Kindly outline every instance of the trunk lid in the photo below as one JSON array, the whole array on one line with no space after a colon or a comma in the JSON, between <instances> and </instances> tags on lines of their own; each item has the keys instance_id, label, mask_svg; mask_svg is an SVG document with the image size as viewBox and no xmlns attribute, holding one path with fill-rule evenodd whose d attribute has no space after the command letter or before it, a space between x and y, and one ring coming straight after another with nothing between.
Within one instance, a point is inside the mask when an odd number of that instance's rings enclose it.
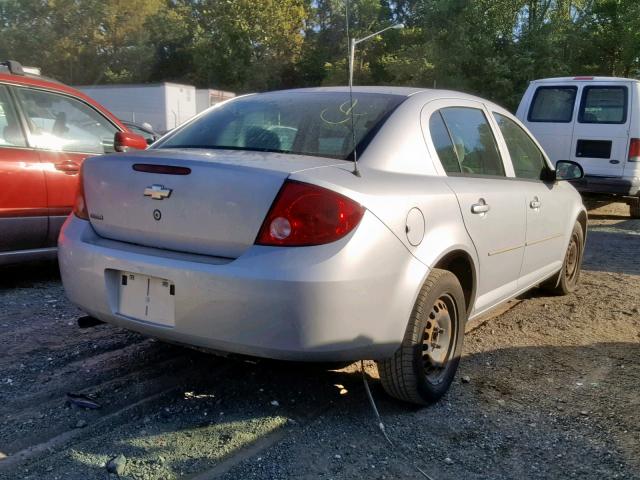
<instances>
[{"instance_id":1,"label":"trunk lid","mask_svg":"<svg viewBox=\"0 0 640 480\"><path fill-rule=\"evenodd\" d=\"M310 169L352 163L333 159L274 153L224 150L168 149L157 149L145 151L91 158L85 162L83 170L84 189L91 223L98 235L106 238L153 247L200 254L236 258L252 245L274 199L285 179L292 173ZM188 167L191 173L181 175L135 171L133 166L142 165Z\"/></svg>"}]
</instances>

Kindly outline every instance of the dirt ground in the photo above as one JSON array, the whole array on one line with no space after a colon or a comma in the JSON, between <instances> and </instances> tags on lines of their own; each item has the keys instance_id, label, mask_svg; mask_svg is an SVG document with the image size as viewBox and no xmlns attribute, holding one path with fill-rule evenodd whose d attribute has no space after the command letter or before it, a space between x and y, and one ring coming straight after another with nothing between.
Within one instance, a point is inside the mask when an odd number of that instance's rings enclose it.
<instances>
[{"instance_id":1,"label":"dirt ground","mask_svg":"<svg viewBox=\"0 0 640 480\"><path fill-rule=\"evenodd\" d=\"M468 332L459 373L443 401L419 410L387 398L380 387L374 365L366 365L373 393L393 446L387 443L377 426L356 364L338 371L311 365L225 359L161 343L108 325L79 330L75 322L80 313L65 298L55 264L0 269L0 479L100 480L118 477L108 474L104 464L120 453L126 457L122 479L316 479L374 479L425 478L418 469L434 479L504 479L521 478L640 479L640 220L630 220L626 205L613 204L592 209L581 286L575 294L552 298L535 289L508 310ZM67 392L93 395L102 408L93 410L74 407L65 402Z\"/></svg>"}]
</instances>

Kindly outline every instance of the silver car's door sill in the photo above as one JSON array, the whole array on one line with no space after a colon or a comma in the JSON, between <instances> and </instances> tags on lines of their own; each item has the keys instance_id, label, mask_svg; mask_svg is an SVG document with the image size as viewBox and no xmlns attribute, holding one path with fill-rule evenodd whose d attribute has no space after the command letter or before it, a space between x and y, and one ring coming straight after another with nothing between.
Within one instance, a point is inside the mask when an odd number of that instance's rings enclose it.
<instances>
[{"instance_id":1,"label":"silver car's door sill","mask_svg":"<svg viewBox=\"0 0 640 480\"><path fill-rule=\"evenodd\" d=\"M475 319L480 316L485 314L495 308L511 300L521 294L527 291L543 282L557 273L557 269L551 272L543 277L537 279L532 282L525 287L518 289L515 293L504 299L490 306L478 311L474 311L468 318L468 322Z\"/></svg>"}]
</instances>

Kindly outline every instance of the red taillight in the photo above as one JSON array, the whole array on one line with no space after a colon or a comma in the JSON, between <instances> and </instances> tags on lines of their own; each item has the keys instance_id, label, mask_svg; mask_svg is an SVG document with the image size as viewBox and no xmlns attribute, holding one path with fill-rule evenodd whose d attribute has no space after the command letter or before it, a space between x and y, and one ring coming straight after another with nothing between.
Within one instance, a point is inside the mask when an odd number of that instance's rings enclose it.
<instances>
[{"instance_id":1,"label":"red taillight","mask_svg":"<svg viewBox=\"0 0 640 480\"><path fill-rule=\"evenodd\" d=\"M260 245L283 246L307 246L325 244L338 240L350 232L358 225L364 214L365 209L360 205L349 198L327 189L313 185L294 181L286 181L281 189L264 221L256 239L256 244Z\"/></svg>"},{"instance_id":2,"label":"red taillight","mask_svg":"<svg viewBox=\"0 0 640 480\"><path fill-rule=\"evenodd\" d=\"M640 162L640 138L632 138L630 142L629 150L628 161L633 162Z\"/></svg>"},{"instance_id":3,"label":"red taillight","mask_svg":"<svg viewBox=\"0 0 640 480\"><path fill-rule=\"evenodd\" d=\"M78 180L78 184L76 192L76 197L75 204L73 209L73 213L79 218L85 220L89 220L89 216L85 197L84 193L83 178L82 169L81 167Z\"/></svg>"}]
</instances>

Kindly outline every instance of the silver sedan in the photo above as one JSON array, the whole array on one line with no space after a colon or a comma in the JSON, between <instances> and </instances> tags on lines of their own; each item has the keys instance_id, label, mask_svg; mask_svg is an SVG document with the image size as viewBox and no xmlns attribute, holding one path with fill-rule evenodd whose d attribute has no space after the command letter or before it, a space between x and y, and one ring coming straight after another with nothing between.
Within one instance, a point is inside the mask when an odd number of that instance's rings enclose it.
<instances>
[{"instance_id":1,"label":"silver sedan","mask_svg":"<svg viewBox=\"0 0 640 480\"><path fill-rule=\"evenodd\" d=\"M436 401L446 392L458 367L466 322L538 284L563 295L574 290L578 280L586 231L586 213L577 191L566 180L581 177L581 167L568 161L552 165L536 141L513 115L484 99L449 91L383 87L359 87L350 95L347 88L301 89L243 96L211 108L155 143L150 150L97 157L85 161L75 211L66 222L59 239L59 260L65 289L72 302L97 319L168 341L215 350L270 358L321 361L376 359L384 388L394 397L420 404Z\"/></svg>"}]
</instances>

